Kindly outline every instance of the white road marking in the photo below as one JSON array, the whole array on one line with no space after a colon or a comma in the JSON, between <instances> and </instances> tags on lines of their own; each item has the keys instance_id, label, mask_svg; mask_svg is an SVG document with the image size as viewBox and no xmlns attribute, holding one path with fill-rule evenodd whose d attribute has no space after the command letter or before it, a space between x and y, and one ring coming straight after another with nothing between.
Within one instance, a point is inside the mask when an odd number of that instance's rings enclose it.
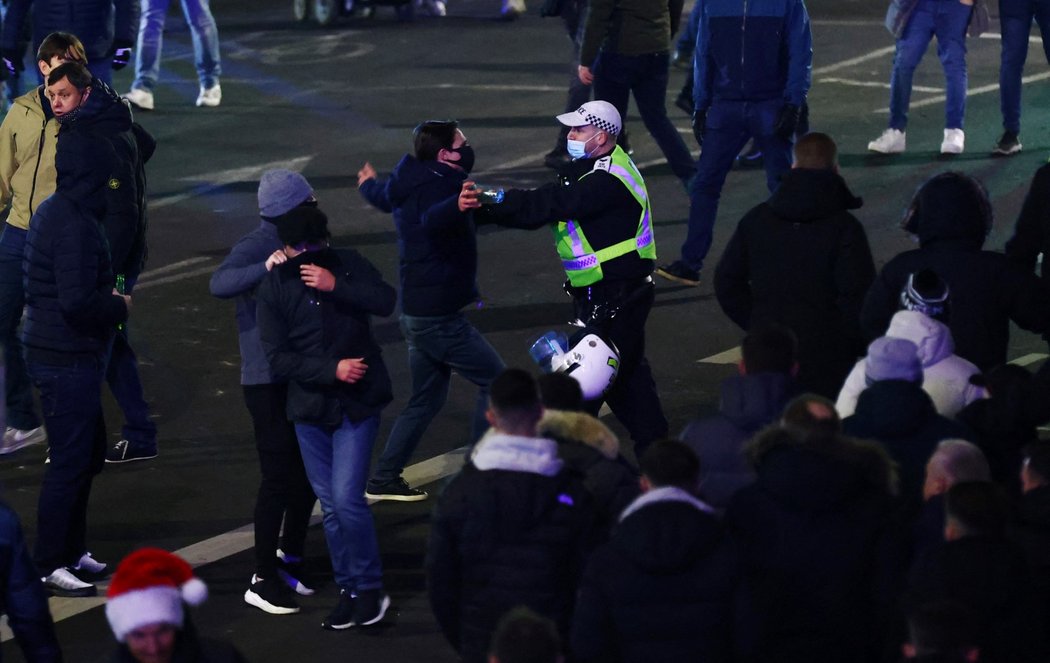
<instances>
[{"instance_id":1,"label":"white road marking","mask_svg":"<svg viewBox=\"0 0 1050 663\"><path fill-rule=\"evenodd\" d=\"M427 85L397 86L372 86L354 87L354 91L368 91L373 92L431 90L466 90L489 91L532 92L562 92L566 91L566 86L507 84L472 84L450 83L436 83Z\"/></svg>"},{"instance_id":2,"label":"white road marking","mask_svg":"<svg viewBox=\"0 0 1050 663\"><path fill-rule=\"evenodd\" d=\"M184 201L218 189L226 185L238 182L258 180L261 175L268 170L282 168L299 172L313 159L315 155L306 155L295 158L286 159L260 164L200 174L180 179L185 182L200 182L201 186L189 192L167 196L150 200L148 205L151 210L179 203Z\"/></svg>"},{"instance_id":3,"label":"white road marking","mask_svg":"<svg viewBox=\"0 0 1050 663\"><path fill-rule=\"evenodd\" d=\"M875 81L866 81L832 77L818 79L816 83L828 83L859 87L874 87L878 88L889 89L891 85L887 82ZM913 91L932 93L945 93L944 88L921 86L912 86Z\"/></svg>"},{"instance_id":4,"label":"white road marking","mask_svg":"<svg viewBox=\"0 0 1050 663\"><path fill-rule=\"evenodd\" d=\"M983 39L997 40L1001 40L1001 33L996 33L987 32L979 36ZM1029 40L1030 43L1035 43L1042 44L1043 41L1041 37L1031 34L1030 33Z\"/></svg>"},{"instance_id":5,"label":"white road marking","mask_svg":"<svg viewBox=\"0 0 1050 663\"><path fill-rule=\"evenodd\" d=\"M728 350L697 360L697 363L724 364L736 364L742 359L741 348L739 345Z\"/></svg>"},{"instance_id":6,"label":"white road marking","mask_svg":"<svg viewBox=\"0 0 1050 663\"><path fill-rule=\"evenodd\" d=\"M139 277L140 280L145 280L186 267L203 262L207 262L212 260L212 258L203 256L199 256L175 262L155 269L142 272Z\"/></svg>"},{"instance_id":7,"label":"white road marking","mask_svg":"<svg viewBox=\"0 0 1050 663\"><path fill-rule=\"evenodd\" d=\"M150 287L176 282L203 275L211 274L214 270L214 266L207 266L186 272L137 283L133 291L137 292Z\"/></svg>"},{"instance_id":8,"label":"white road marking","mask_svg":"<svg viewBox=\"0 0 1050 663\"><path fill-rule=\"evenodd\" d=\"M1030 353L1009 361L1010 364L1025 367L1050 357L1050 355L1043 353Z\"/></svg>"},{"instance_id":9,"label":"white road marking","mask_svg":"<svg viewBox=\"0 0 1050 663\"><path fill-rule=\"evenodd\" d=\"M941 94L909 104L911 109L937 104L946 100L946 95ZM997 83L969 89L967 93L967 97L985 94L999 90L999 84ZM1045 71L1038 74L1022 77L1022 84L1026 84L1043 80L1050 79L1050 71ZM877 113L885 114L889 113L889 107L883 107L872 112Z\"/></svg>"},{"instance_id":10,"label":"white road marking","mask_svg":"<svg viewBox=\"0 0 1050 663\"><path fill-rule=\"evenodd\" d=\"M862 55L835 63L812 69L812 76L822 75L843 69L872 60L880 58L895 51L895 46L888 46L874 50Z\"/></svg>"}]
</instances>

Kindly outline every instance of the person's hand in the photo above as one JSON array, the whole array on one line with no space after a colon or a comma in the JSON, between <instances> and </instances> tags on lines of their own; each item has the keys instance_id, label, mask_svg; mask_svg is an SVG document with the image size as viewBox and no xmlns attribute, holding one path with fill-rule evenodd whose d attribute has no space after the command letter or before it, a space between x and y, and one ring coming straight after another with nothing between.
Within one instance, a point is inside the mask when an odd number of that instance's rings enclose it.
<instances>
[{"instance_id":1,"label":"person's hand","mask_svg":"<svg viewBox=\"0 0 1050 663\"><path fill-rule=\"evenodd\" d=\"M800 116L800 107L794 104L784 104L778 113L773 129L773 133L782 140L787 141L791 141L799 124Z\"/></svg>"},{"instance_id":2,"label":"person's hand","mask_svg":"<svg viewBox=\"0 0 1050 663\"><path fill-rule=\"evenodd\" d=\"M336 378L341 381L352 384L360 380L365 374L368 368L367 364L364 363L363 358L347 358L339 361L337 365Z\"/></svg>"},{"instance_id":3,"label":"person's hand","mask_svg":"<svg viewBox=\"0 0 1050 663\"><path fill-rule=\"evenodd\" d=\"M593 72L592 74L590 67L579 65L578 68L578 76L580 81L585 85L592 85L594 80Z\"/></svg>"},{"instance_id":4,"label":"person's hand","mask_svg":"<svg viewBox=\"0 0 1050 663\"><path fill-rule=\"evenodd\" d=\"M121 297L124 301L127 310L130 314L132 307L132 299L130 295L126 295L121 293L114 287L112 294Z\"/></svg>"},{"instance_id":5,"label":"person's hand","mask_svg":"<svg viewBox=\"0 0 1050 663\"><path fill-rule=\"evenodd\" d=\"M475 182L469 180L464 182L458 200L458 207L461 212L465 212L469 210L481 207L481 203L478 199L478 191Z\"/></svg>"},{"instance_id":6,"label":"person's hand","mask_svg":"<svg viewBox=\"0 0 1050 663\"><path fill-rule=\"evenodd\" d=\"M289 259L282 249L278 249L271 254L265 261L265 267L268 272L272 270L276 265L282 264Z\"/></svg>"},{"instance_id":7,"label":"person's hand","mask_svg":"<svg viewBox=\"0 0 1050 663\"><path fill-rule=\"evenodd\" d=\"M132 42L126 40L116 39L113 45L113 51L112 70L121 70L129 64L131 58L133 46Z\"/></svg>"},{"instance_id":8,"label":"person's hand","mask_svg":"<svg viewBox=\"0 0 1050 663\"><path fill-rule=\"evenodd\" d=\"M16 49L3 49L0 53L0 58L2 58L5 69L10 76L15 77L24 69L24 65L21 53Z\"/></svg>"},{"instance_id":9,"label":"person's hand","mask_svg":"<svg viewBox=\"0 0 1050 663\"><path fill-rule=\"evenodd\" d=\"M706 124L707 110L702 110L698 109L694 111L692 119L692 129L694 137L698 145L702 148Z\"/></svg>"},{"instance_id":10,"label":"person's hand","mask_svg":"<svg viewBox=\"0 0 1050 663\"><path fill-rule=\"evenodd\" d=\"M357 175L358 187L362 186L364 182L377 177L377 173L370 163L366 162L358 172Z\"/></svg>"},{"instance_id":11,"label":"person's hand","mask_svg":"<svg viewBox=\"0 0 1050 663\"><path fill-rule=\"evenodd\" d=\"M300 267L301 280L309 287L324 292L331 292L335 286L335 277L330 271L321 267L311 264L307 264Z\"/></svg>"}]
</instances>

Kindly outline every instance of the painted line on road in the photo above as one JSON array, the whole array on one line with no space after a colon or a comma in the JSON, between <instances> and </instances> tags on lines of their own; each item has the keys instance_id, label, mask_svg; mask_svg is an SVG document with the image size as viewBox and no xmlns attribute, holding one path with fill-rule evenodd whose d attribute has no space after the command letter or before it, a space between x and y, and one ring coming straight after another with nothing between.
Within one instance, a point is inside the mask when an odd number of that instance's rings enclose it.
<instances>
[{"instance_id":1,"label":"painted line on road","mask_svg":"<svg viewBox=\"0 0 1050 663\"><path fill-rule=\"evenodd\" d=\"M134 288L135 292L151 287L176 282L203 275L211 274L214 270L214 266L205 267L178 274L172 275L151 280L144 282L137 283Z\"/></svg>"},{"instance_id":2,"label":"painted line on road","mask_svg":"<svg viewBox=\"0 0 1050 663\"><path fill-rule=\"evenodd\" d=\"M257 180L265 171L277 168L282 168L299 172L313 159L315 155L305 155L298 157L274 161L266 163L200 174L179 179L189 182L200 182L200 185L189 192L160 197L149 201L149 209L155 209L172 205L212 192L232 183Z\"/></svg>"},{"instance_id":3,"label":"painted line on road","mask_svg":"<svg viewBox=\"0 0 1050 663\"><path fill-rule=\"evenodd\" d=\"M1001 33L984 33L979 37L983 39L997 40L1001 40ZM1035 43L1042 44L1043 41L1041 37L1034 35L1029 35L1029 43Z\"/></svg>"},{"instance_id":4,"label":"painted line on road","mask_svg":"<svg viewBox=\"0 0 1050 663\"><path fill-rule=\"evenodd\" d=\"M941 94L909 104L911 109L937 104L946 100L946 95ZM968 90L967 97L975 96L997 91L999 90L999 84L995 83ZM1050 79L1050 71L1023 77L1021 80L1022 84L1026 84L1043 80ZM889 114L889 108L885 107L873 111L874 113Z\"/></svg>"},{"instance_id":5,"label":"painted line on road","mask_svg":"<svg viewBox=\"0 0 1050 663\"><path fill-rule=\"evenodd\" d=\"M1025 367L1050 357L1050 355L1043 353L1030 353L1017 358L1008 362L1010 364Z\"/></svg>"},{"instance_id":6,"label":"painted line on road","mask_svg":"<svg viewBox=\"0 0 1050 663\"><path fill-rule=\"evenodd\" d=\"M872 60L880 58L895 51L895 46L888 46L874 50L862 55L821 67L812 70L812 75L817 76L833 72Z\"/></svg>"},{"instance_id":7,"label":"painted line on road","mask_svg":"<svg viewBox=\"0 0 1050 663\"><path fill-rule=\"evenodd\" d=\"M438 83L428 85L355 87L354 91L388 91L443 90L467 90L490 91L535 92L562 92L566 90L565 86L535 85L482 84Z\"/></svg>"},{"instance_id":8,"label":"painted line on road","mask_svg":"<svg viewBox=\"0 0 1050 663\"><path fill-rule=\"evenodd\" d=\"M171 272L186 267L203 262L207 262L213 259L205 256L197 256L169 264L155 269L142 272L139 277L140 280L147 280L159 275Z\"/></svg>"},{"instance_id":9,"label":"painted line on road","mask_svg":"<svg viewBox=\"0 0 1050 663\"><path fill-rule=\"evenodd\" d=\"M697 360L697 363L724 364L737 364L742 358L741 346L737 346L728 350Z\"/></svg>"},{"instance_id":10,"label":"painted line on road","mask_svg":"<svg viewBox=\"0 0 1050 663\"><path fill-rule=\"evenodd\" d=\"M817 83L827 83L838 84L857 87L871 87L887 89L891 87L889 83L878 81L868 81L831 77L818 79ZM913 86L913 91L932 93L945 93L944 88L921 86Z\"/></svg>"}]
</instances>

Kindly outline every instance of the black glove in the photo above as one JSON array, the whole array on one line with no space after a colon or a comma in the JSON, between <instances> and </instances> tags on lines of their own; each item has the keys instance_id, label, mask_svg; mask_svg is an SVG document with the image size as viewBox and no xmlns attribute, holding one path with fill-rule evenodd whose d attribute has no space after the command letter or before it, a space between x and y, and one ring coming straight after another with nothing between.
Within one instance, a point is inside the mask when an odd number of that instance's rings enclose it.
<instances>
[{"instance_id":1,"label":"black glove","mask_svg":"<svg viewBox=\"0 0 1050 663\"><path fill-rule=\"evenodd\" d=\"M692 128L693 134L698 146L702 147L703 143L703 138L706 125L707 110L695 109L692 118Z\"/></svg>"},{"instance_id":2,"label":"black glove","mask_svg":"<svg viewBox=\"0 0 1050 663\"><path fill-rule=\"evenodd\" d=\"M778 114L773 128L773 132L776 136L785 141L791 141L799 124L800 116L800 110L799 106L792 104L785 104L781 108Z\"/></svg>"},{"instance_id":3,"label":"black glove","mask_svg":"<svg viewBox=\"0 0 1050 663\"><path fill-rule=\"evenodd\" d=\"M19 73L24 70L23 54L16 49L2 49L0 53L6 72L11 76L18 76Z\"/></svg>"},{"instance_id":4,"label":"black glove","mask_svg":"<svg viewBox=\"0 0 1050 663\"><path fill-rule=\"evenodd\" d=\"M131 58L133 45L130 41L118 39L114 41L112 67L113 71L122 69L129 64Z\"/></svg>"}]
</instances>

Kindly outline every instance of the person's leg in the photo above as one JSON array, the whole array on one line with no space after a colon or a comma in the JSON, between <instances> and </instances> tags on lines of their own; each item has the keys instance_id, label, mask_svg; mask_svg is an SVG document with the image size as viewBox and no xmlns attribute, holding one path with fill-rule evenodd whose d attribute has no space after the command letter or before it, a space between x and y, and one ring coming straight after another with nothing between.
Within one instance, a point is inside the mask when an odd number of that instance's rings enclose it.
<instances>
[{"instance_id":1,"label":"person's leg","mask_svg":"<svg viewBox=\"0 0 1050 663\"><path fill-rule=\"evenodd\" d=\"M374 416L357 422L344 418L342 426L334 431L332 438L333 467L332 472L332 494L343 538L348 547L348 572L351 579L350 589L355 593L382 588L382 569L373 517L364 495L369 465L378 427L379 417Z\"/></svg>"},{"instance_id":2,"label":"person's leg","mask_svg":"<svg viewBox=\"0 0 1050 663\"><path fill-rule=\"evenodd\" d=\"M594 80L594 96L596 100L604 100L615 106L621 117L621 122L625 124L626 120L631 82L635 75L634 69L636 65L631 57L605 51L601 51L593 68Z\"/></svg>"},{"instance_id":3,"label":"person's leg","mask_svg":"<svg viewBox=\"0 0 1050 663\"><path fill-rule=\"evenodd\" d=\"M171 0L140 0L141 15L135 55L135 69L136 77L132 85L133 89L137 88L153 92L159 78L160 59L163 45L163 34L166 16Z\"/></svg>"},{"instance_id":4,"label":"person's leg","mask_svg":"<svg viewBox=\"0 0 1050 663\"><path fill-rule=\"evenodd\" d=\"M946 80L945 129L963 129L967 95L966 32L973 6L965 5L960 2L942 2L936 15L935 29L938 55L944 71Z\"/></svg>"},{"instance_id":5,"label":"person's leg","mask_svg":"<svg viewBox=\"0 0 1050 663\"><path fill-rule=\"evenodd\" d=\"M129 343L127 322L125 328L116 334L106 372L106 381L124 416L125 422L122 429L122 438L129 442L125 459L131 455L156 455L157 447L157 429L150 417L149 407L144 397L142 383L139 375L137 358Z\"/></svg>"},{"instance_id":6,"label":"person's leg","mask_svg":"<svg viewBox=\"0 0 1050 663\"><path fill-rule=\"evenodd\" d=\"M1021 78L1028 52L1032 14L1029 8L1030 0L1000 0L999 5L1001 30L1000 87L1000 105L1004 130L1019 133L1020 127L1022 88Z\"/></svg>"},{"instance_id":7,"label":"person's leg","mask_svg":"<svg viewBox=\"0 0 1050 663\"><path fill-rule=\"evenodd\" d=\"M749 131L754 138L755 146L763 155L763 163L767 178L767 188L772 193L779 185L781 176L791 168L793 141L785 140L774 134L775 123L783 103L780 99L762 102L750 103L746 105L745 115Z\"/></svg>"},{"instance_id":8,"label":"person's leg","mask_svg":"<svg viewBox=\"0 0 1050 663\"><path fill-rule=\"evenodd\" d=\"M687 186L695 174L696 166L693 157L676 128L668 118L665 103L667 91L669 62L667 52L639 56L635 59L639 62L638 75L632 80L632 90L639 113L647 129L659 146L674 174Z\"/></svg>"},{"instance_id":9,"label":"person's leg","mask_svg":"<svg viewBox=\"0 0 1050 663\"><path fill-rule=\"evenodd\" d=\"M349 545L340 526L333 489L334 466L333 435L331 431L321 427L308 424L296 423L295 428L305 469L313 490L321 504L323 515L322 520L335 580L338 585L349 592L353 589L349 549Z\"/></svg>"},{"instance_id":10,"label":"person's leg","mask_svg":"<svg viewBox=\"0 0 1050 663\"><path fill-rule=\"evenodd\" d=\"M218 32L216 23L210 9L209 0L181 0L182 8L191 32L197 70L201 87L207 89L219 84L219 77L221 73L221 64Z\"/></svg>"},{"instance_id":11,"label":"person's leg","mask_svg":"<svg viewBox=\"0 0 1050 663\"><path fill-rule=\"evenodd\" d=\"M889 127L902 131L906 130L914 72L921 60L934 34L934 16L929 5L942 0L920 0L902 34L896 43L896 50L890 84L890 114Z\"/></svg>"},{"instance_id":12,"label":"person's leg","mask_svg":"<svg viewBox=\"0 0 1050 663\"><path fill-rule=\"evenodd\" d=\"M1035 21L1040 30L1041 40L1045 58L1048 64L1050 64L1050 0L1034 0L1034 15Z\"/></svg>"},{"instance_id":13,"label":"person's leg","mask_svg":"<svg viewBox=\"0 0 1050 663\"><path fill-rule=\"evenodd\" d=\"M105 456L107 441L105 422L100 397L94 422L94 430L90 453L90 477L81 486L74 504L74 509L66 545L65 559L72 560L74 564L89 550L87 542L87 513L90 494L94 476L101 472L105 462ZM99 382L101 382L101 374L98 374Z\"/></svg>"},{"instance_id":14,"label":"person's leg","mask_svg":"<svg viewBox=\"0 0 1050 663\"><path fill-rule=\"evenodd\" d=\"M7 411L7 426L25 431L40 427L40 421L35 413L29 378L23 356L22 347L18 334L18 329L25 302L22 268L26 231L5 223L0 234L0 342L4 347L5 392Z\"/></svg>"},{"instance_id":15,"label":"person's leg","mask_svg":"<svg viewBox=\"0 0 1050 663\"><path fill-rule=\"evenodd\" d=\"M87 66L93 77L103 82L108 86L112 87L112 57L108 55L88 60Z\"/></svg>"}]
</instances>

